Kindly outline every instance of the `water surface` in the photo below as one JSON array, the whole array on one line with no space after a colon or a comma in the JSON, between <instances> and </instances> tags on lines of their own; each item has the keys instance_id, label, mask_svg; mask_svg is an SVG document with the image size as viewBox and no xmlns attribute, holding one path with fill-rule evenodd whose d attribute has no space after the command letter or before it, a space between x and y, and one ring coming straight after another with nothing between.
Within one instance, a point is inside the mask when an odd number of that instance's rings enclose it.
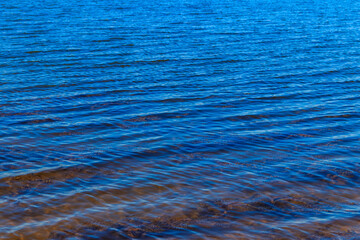
<instances>
[{"instance_id":1,"label":"water surface","mask_svg":"<svg viewBox=\"0 0 360 240\"><path fill-rule=\"evenodd\" d=\"M104 0L28 1L8 0L0 4L0 239L70 239L350 239L360 235L360 164L359 160L360 116L360 1L310 0L279 1L259 0L192 0L142 1Z\"/></svg>"}]
</instances>

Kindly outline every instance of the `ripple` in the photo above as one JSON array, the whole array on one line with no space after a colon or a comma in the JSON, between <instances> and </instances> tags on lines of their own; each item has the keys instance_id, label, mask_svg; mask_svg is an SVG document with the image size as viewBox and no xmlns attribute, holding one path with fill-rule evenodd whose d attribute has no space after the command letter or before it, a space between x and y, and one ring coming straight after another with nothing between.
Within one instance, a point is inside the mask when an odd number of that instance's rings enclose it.
<instances>
[{"instance_id":1,"label":"ripple","mask_svg":"<svg viewBox=\"0 0 360 240\"><path fill-rule=\"evenodd\" d=\"M360 166L357 160L359 155L359 80L358 63L360 59L358 30L360 7L358 2L312 1L198 1L141 2L137 1L67 1L41 3L34 1L10 1L2 2L1 26L0 81L0 239L277 239L355 239L358 235Z\"/></svg>"}]
</instances>

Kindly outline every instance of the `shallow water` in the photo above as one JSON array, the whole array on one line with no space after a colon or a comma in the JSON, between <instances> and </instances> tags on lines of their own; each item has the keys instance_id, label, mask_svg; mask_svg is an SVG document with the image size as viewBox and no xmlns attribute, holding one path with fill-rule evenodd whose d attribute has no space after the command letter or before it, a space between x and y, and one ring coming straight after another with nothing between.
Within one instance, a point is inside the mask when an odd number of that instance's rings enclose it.
<instances>
[{"instance_id":1,"label":"shallow water","mask_svg":"<svg viewBox=\"0 0 360 240\"><path fill-rule=\"evenodd\" d=\"M360 235L360 164L359 160L360 116L360 1L315 0L275 1L262 0L226 1L197 0L141 1L106 0L27 1L8 0L0 2L0 121L0 239L230 239L350 239Z\"/></svg>"}]
</instances>

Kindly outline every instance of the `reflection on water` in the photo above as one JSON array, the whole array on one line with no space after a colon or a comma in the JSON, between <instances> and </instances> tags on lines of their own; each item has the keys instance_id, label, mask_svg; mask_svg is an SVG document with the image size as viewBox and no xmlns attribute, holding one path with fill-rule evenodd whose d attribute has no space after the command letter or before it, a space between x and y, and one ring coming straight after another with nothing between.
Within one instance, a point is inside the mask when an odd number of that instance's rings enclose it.
<instances>
[{"instance_id":1,"label":"reflection on water","mask_svg":"<svg viewBox=\"0 0 360 240\"><path fill-rule=\"evenodd\" d=\"M178 1L69 0L23 1L10 0L0 3L0 74L0 239L227 239L350 239L359 236L360 172L359 128L360 50L360 6L358 1L277 1L194 0Z\"/></svg>"}]
</instances>

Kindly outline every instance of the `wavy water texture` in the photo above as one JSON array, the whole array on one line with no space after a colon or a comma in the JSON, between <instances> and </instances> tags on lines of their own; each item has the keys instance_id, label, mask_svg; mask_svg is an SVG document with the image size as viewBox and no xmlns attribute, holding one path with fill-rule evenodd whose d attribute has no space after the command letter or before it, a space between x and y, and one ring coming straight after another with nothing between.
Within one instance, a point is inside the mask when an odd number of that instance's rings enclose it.
<instances>
[{"instance_id":1,"label":"wavy water texture","mask_svg":"<svg viewBox=\"0 0 360 240\"><path fill-rule=\"evenodd\" d=\"M360 233L360 164L359 160L360 118L360 5L360 1L311 0L280 1L258 0L187 0L183 1L65 0L24 1L8 0L0 3L0 234L0 239L8 240L143 239L356 239Z\"/></svg>"}]
</instances>

